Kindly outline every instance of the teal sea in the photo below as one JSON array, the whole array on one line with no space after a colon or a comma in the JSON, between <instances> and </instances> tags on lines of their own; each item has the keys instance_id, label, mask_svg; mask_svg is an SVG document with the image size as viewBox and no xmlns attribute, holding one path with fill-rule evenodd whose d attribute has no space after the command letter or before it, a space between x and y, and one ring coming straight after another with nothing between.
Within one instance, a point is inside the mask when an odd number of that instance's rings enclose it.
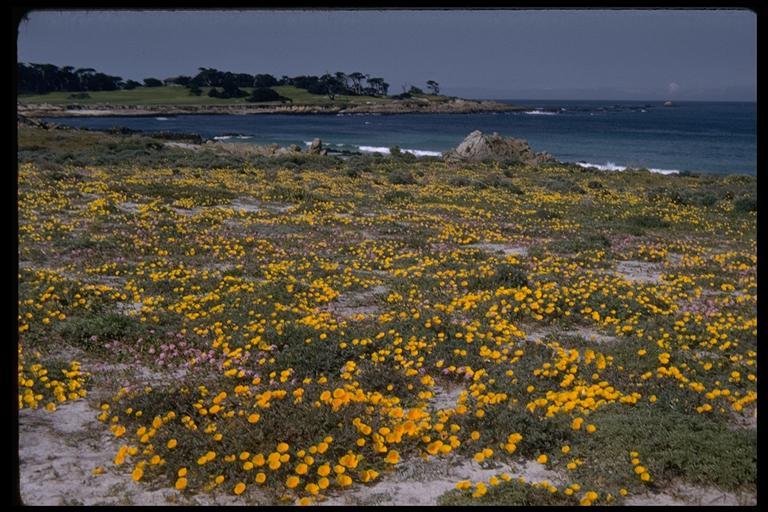
<instances>
[{"instance_id":1,"label":"teal sea","mask_svg":"<svg viewBox=\"0 0 768 512\"><path fill-rule=\"evenodd\" d=\"M620 170L626 167L643 167L659 172L689 171L730 174L756 174L756 103L740 102L679 102L666 107L659 102L626 101L519 100L501 101L526 106L525 112L472 114L320 115L201 115L154 117L58 118L51 121L72 126L94 129L120 127L149 132L161 131L195 133L203 137L246 143L306 144L318 136L329 149L387 153L392 145L420 156L437 155L456 146L471 131L480 130L528 140L534 150L549 152L561 161L593 165L606 170Z\"/></svg>"}]
</instances>

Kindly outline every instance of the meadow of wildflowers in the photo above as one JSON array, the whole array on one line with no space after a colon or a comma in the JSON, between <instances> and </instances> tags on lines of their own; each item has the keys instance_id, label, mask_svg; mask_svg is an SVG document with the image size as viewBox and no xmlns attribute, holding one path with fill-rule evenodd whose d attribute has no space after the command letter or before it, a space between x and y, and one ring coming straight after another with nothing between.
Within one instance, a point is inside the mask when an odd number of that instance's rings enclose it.
<instances>
[{"instance_id":1,"label":"meadow of wildflowers","mask_svg":"<svg viewBox=\"0 0 768 512\"><path fill-rule=\"evenodd\" d=\"M754 177L665 176L642 172L611 173L559 165L542 168L493 164L451 165L436 159L304 157L265 166L251 162L201 166L153 146L135 160L109 161L128 139L94 134L89 151L106 154L104 163L32 158L37 147L76 152L50 134L24 128L20 138L19 195L19 407L56 415L69 401L87 401L115 447L110 467L129 481L191 493L261 496L275 503L311 504L386 480L413 461L459 461L489 469L532 460L560 477L557 481L531 481L505 470L484 481L461 480L438 500L443 504L623 504L634 496L658 493L675 481L737 492L756 492L756 214L743 200L755 195ZM109 365L128 365L129 376L111 379ZM457 390L450 400L438 400L448 389Z\"/></svg>"}]
</instances>

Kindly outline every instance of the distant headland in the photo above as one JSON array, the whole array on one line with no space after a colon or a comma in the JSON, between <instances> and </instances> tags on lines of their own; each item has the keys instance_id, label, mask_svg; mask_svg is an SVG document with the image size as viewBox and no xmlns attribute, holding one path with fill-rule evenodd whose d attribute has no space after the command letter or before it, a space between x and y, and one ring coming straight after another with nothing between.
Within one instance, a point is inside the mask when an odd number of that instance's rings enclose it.
<instances>
[{"instance_id":1,"label":"distant headland","mask_svg":"<svg viewBox=\"0 0 768 512\"><path fill-rule=\"evenodd\" d=\"M200 68L195 76L179 76L163 79L149 77L140 82L98 72L92 68L59 67L51 64L30 64L18 63L18 111L30 117L91 116L145 116L191 114L345 114L368 113L389 114L412 113L468 113L522 111L524 107L488 100L474 100L441 95L439 82L427 80L425 90L410 84L402 84L400 94L389 94L390 85L381 78L359 72L275 77L269 74L232 73L210 68Z\"/></svg>"}]
</instances>

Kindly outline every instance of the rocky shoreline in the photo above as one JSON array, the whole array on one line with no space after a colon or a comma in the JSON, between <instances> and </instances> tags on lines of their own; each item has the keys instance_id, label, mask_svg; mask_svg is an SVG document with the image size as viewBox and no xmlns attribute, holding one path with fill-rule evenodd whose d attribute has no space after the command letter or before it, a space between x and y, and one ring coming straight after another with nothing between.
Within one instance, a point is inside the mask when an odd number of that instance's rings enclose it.
<instances>
[{"instance_id":1,"label":"rocky shoreline","mask_svg":"<svg viewBox=\"0 0 768 512\"><path fill-rule=\"evenodd\" d=\"M65 105L17 103L17 112L29 118L52 117L100 117L190 115L241 115L264 114L294 114L298 115L315 114L335 115L340 114L364 114L445 113L465 114L487 112L501 112L524 111L526 107L501 103L489 100L469 100L453 98L445 101L431 102L400 100L393 100L389 102L347 106L337 105L303 105L299 104L279 105L262 105L244 104L222 105L126 105L104 104L85 105L75 104Z\"/></svg>"}]
</instances>

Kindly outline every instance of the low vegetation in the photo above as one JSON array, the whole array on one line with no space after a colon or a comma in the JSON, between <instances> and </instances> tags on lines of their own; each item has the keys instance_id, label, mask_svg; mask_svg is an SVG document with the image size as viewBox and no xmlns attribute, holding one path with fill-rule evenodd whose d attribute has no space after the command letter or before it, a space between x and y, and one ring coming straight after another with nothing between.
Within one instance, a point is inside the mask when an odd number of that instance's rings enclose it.
<instances>
[{"instance_id":1,"label":"low vegetation","mask_svg":"<svg viewBox=\"0 0 768 512\"><path fill-rule=\"evenodd\" d=\"M673 479L733 491L756 492L756 185L754 177L698 175L664 176L642 171L607 172L555 164L542 167L447 163L435 158L252 157L172 148L152 137L22 127L19 134L19 406L49 409L54 415L71 400L93 400L94 413L115 441L114 468L138 483L197 493L268 497L271 502L308 504L378 482L414 459L462 461L485 468L528 462L544 467L559 478L532 482L504 469L488 481L460 481L439 503L523 505L621 504L632 497L663 490ZM94 378L118 363L136 368L128 382Z\"/></svg>"}]
</instances>

